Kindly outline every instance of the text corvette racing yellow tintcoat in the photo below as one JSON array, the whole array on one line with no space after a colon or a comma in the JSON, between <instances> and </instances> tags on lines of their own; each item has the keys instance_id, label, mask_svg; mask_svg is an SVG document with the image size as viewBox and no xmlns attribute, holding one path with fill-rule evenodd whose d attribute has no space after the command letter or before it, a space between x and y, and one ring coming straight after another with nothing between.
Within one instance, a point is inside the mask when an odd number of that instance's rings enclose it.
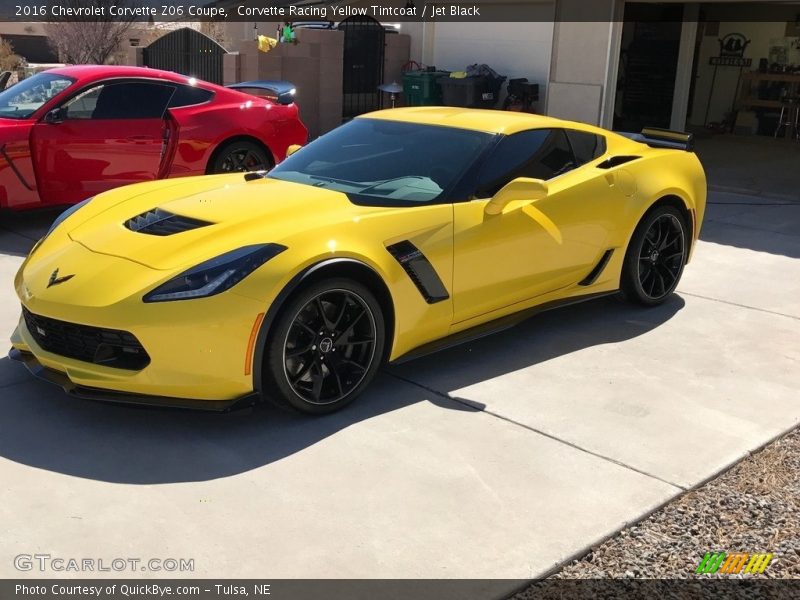
<instances>
[{"instance_id":1,"label":"text corvette racing yellow tintcoat","mask_svg":"<svg viewBox=\"0 0 800 600\"><path fill-rule=\"evenodd\" d=\"M294 153L269 173L207 176L142 183L112 190L65 211L26 259L14 280L23 313L13 337L11 356L76 395L109 400L221 409L258 394L282 406L316 414L344 406L363 390L383 362L412 357L507 324L537 310L615 292L643 305L659 304L673 292L698 236L706 199L706 179L687 135L658 129L622 135L587 125L520 113L436 107L417 107L374 112L349 122Z\"/></svg>"}]
</instances>

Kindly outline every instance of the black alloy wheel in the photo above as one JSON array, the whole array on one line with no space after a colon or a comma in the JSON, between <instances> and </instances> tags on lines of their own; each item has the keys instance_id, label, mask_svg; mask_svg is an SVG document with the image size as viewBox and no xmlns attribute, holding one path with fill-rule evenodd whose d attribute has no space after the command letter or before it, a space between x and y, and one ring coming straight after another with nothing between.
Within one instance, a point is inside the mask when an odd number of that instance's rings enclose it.
<instances>
[{"instance_id":1,"label":"black alloy wheel","mask_svg":"<svg viewBox=\"0 0 800 600\"><path fill-rule=\"evenodd\" d=\"M380 307L370 291L356 282L347 280L333 280L310 287L293 300L283 313L274 332L267 366L276 389L270 396L278 406L314 413L332 412L348 403L358 395L374 376L382 359L385 333Z\"/></svg>"},{"instance_id":2,"label":"black alloy wheel","mask_svg":"<svg viewBox=\"0 0 800 600\"><path fill-rule=\"evenodd\" d=\"M674 289L683 267L684 251L684 234L682 226L677 218L669 213L661 216L650 226L645 236L640 252L638 264L639 270L639 281L643 289L651 299L660 299Z\"/></svg>"},{"instance_id":3,"label":"black alloy wheel","mask_svg":"<svg viewBox=\"0 0 800 600\"><path fill-rule=\"evenodd\" d=\"M673 206L660 206L646 215L634 233L626 257L622 277L622 291L628 299L649 306L660 304L676 289L681 276L688 254L686 226L682 214Z\"/></svg>"},{"instance_id":4,"label":"black alloy wheel","mask_svg":"<svg viewBox=\"0 0 800 600\"><path fill-rule=\"evenodd\" d=\"M242 141L240 142L234 142L222 148L219 152L210 171L217 174L268 170L272 165L267 153L262 148L251 142Z\"/></svg>"}]
</instances>

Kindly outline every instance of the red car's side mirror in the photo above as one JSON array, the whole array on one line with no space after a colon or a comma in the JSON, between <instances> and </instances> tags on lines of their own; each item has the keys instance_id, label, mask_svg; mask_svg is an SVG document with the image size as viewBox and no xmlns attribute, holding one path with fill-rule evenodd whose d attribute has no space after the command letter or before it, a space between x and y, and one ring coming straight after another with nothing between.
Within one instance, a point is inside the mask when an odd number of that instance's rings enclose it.
<instances>
[{"instance_id":1,"label":"red car's side mirror","mask_svg":"<svg viewBox=\"0 0 800 600\"><path fill-rule=\"evenodd\" d=\"M65 112L63 108L57 108L52 110L45 114L43 121L50 124L57 124L63 122L64 118L64 112Z\"/></svg>"}]
</instances>

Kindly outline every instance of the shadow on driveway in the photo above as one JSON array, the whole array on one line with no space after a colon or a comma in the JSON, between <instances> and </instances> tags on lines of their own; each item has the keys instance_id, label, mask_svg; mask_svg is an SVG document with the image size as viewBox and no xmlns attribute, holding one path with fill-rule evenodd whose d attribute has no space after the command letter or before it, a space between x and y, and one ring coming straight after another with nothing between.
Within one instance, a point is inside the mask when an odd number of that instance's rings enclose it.
<instances>
[{"instance_id":1,"label":"shadow on driveway","mask_svg":"<svg viewBox=\"0 0 800 600\"><path fill-rule=\"evenodd\" d=\"M700 236L703 241L800 259L800 203L775 203L749 206L735 205L710 205Z\"/></svg>"},{"instance_id":2,"label":"shadow on driveway","mask_svg":"<svg viewBox=\"0 0 800 600\"><path fill-rule=\"evenodd\" d=\"M25 258L34 245L47 231L54 220L67 207L58 207L17 213L6 211L0 212L0 254L21 256Z\"/></svg>"},{"instance_id":3,"label":"shadow on driveway","mask_svg":"<svg viewBox=\"0 0 800 600\"><path fill-rule=\"evenodd\" d=\"M238 413L216 414L128 407L71 399L54 386L19 375L25 369L6 358L0 359L0 456L15 462L63 474L115 483L150 484L212 480L252 470L287 457L355 424L425 400L442 409L477 412L481 407L471 407L416 385L401 383L396 374L413 381L416 371L447 370L449 390L457 389L591 346L624 341L646 333L672 318L685 304L679 296L673 296L665 305L652 309L641 309L607 298L542 314L512 329L480 340L401 365L387 367L363 396L343 411L324 417L295 416L264 407Z\"/></svg>"}]
</instances>

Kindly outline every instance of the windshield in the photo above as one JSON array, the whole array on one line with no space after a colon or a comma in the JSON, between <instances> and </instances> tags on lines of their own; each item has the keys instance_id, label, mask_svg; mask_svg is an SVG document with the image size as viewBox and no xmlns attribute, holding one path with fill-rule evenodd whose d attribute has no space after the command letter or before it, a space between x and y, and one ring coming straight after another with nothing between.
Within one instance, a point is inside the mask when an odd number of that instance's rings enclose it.
<instances>
[{"instance_id":1,"label":"windshield","mask_svg":"<svg viewBox=\"0 0 800 600\"><path fill-rule=\"evenodd\" d=\"M493 134L456 128L365 118L358 118L326 134L288 158L269 173L268 177L344 192L356 203L382 205L399 205L434 201L459 179L493 138Z\"/></svg>"},{"instance_id":2,"label":"windshield","mask_svg":"<svg viewBox=\"0 0 800 600\"><path fill-rule=\"evenodd\" d=\"M23 119L30 117L34 112L56 95L72 84L75 80L61 75L50 74L45 72L23 80L0 93L0 118Z\"/></svg>"}]
</instances>

